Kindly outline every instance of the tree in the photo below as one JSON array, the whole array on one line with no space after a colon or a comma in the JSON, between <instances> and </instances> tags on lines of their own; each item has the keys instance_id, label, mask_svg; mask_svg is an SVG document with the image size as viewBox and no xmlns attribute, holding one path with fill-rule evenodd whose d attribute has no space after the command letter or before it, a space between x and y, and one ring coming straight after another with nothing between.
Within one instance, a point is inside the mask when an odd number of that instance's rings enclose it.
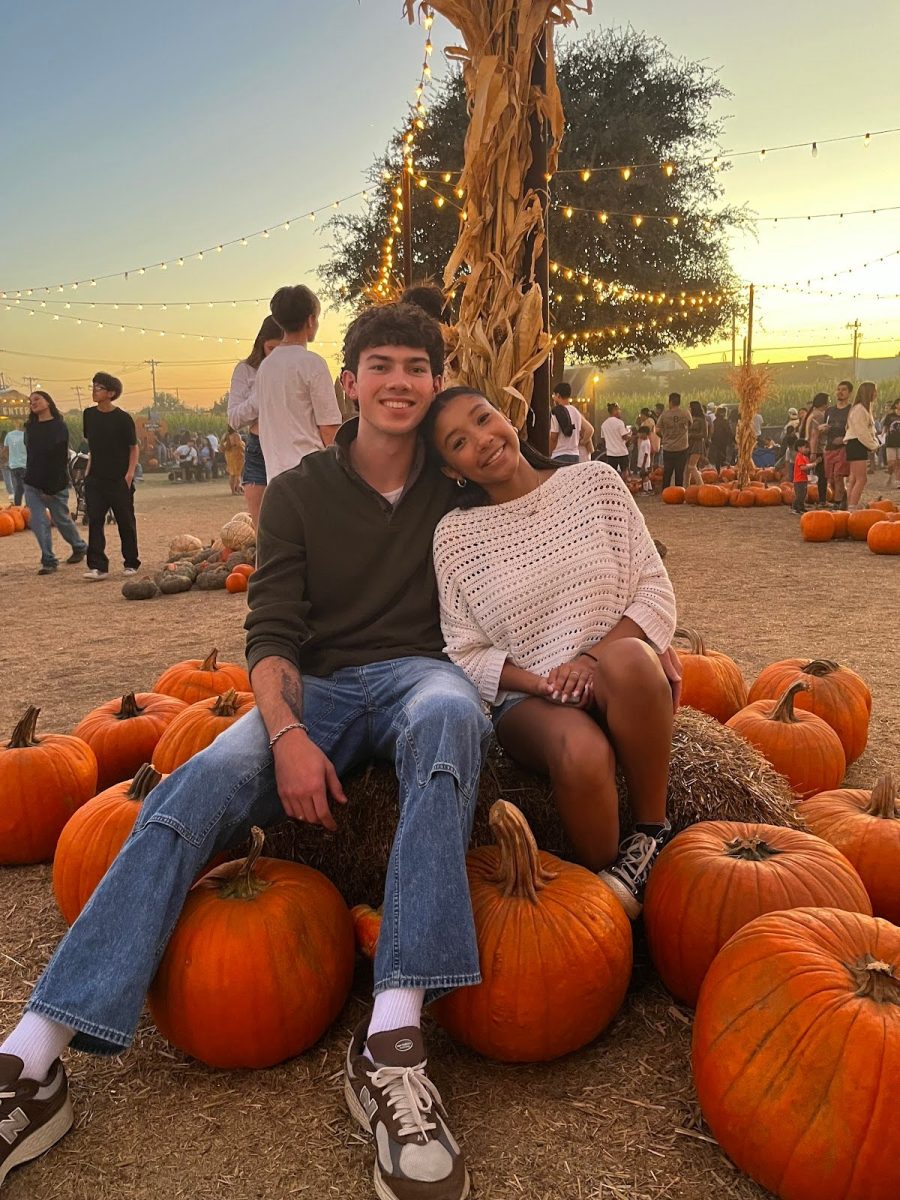
<instances>
[{"instance_id":1,"label":"tree","mask_svg":"<svg viewBox=\"0 0 900 1200\"><path fill-rule=\"evenodd\" d=\"M176 395L165 392L157 392L155 397L150 407L163 414L170 414L179 412L184 410L185 406Z\"/></svg>"},{"instance_id":2,"label":"tree","mask_svg":"<svg viewBox=\"0 0 900 1200\"><path fill-rule=\"evenodd\" d=\"M214 403L209 411L214 414L227 415L229 398L229 394L227 391Z\"/></svg>"},{"instance_id":3,"label":"tree","mask_svg":"<svg viewBox=\"0 0 900 1200\"><path fill-rule=\"evenodd\" d=\"M730 325L737 282L728 261L727 231L747 221L745 213L722 204L721 174L708 161L717 151L723 123L712 115L713 104L730 95L714 73L701 64L674 58L660 40L630 29L606 31L559 45L556 67L567 121L558 172L551 184L549 231L551 262L551 325L559 346L578 359L600 362L631 356L645 360L672 347L703 344ZM441 280L457 236L459 200L453 189L462 162L467 113L461 76L454 72L433 94L423 129L416 132L415 150L416 186L412 187L414 277ZM321 272L335 301L356 306L369 300L379 271L401 164L404 131L399 131L369 172L374 198L360 215L339 214L329 222L331 258ZM394 264L403 267L399 238L394 243ZM563 365L557 360L553 369L557 379Z\"/></svg>"}]
</instances>

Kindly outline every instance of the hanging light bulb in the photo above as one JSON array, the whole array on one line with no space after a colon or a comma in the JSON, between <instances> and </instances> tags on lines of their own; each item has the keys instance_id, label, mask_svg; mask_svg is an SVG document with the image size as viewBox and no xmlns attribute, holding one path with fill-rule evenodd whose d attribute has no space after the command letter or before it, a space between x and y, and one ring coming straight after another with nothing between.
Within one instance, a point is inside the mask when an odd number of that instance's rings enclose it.
<instances>
[{"instance_id":1,"label":"hanging light bulb","mask_svg":"<svg viewBox=\"0 0 900 1200\"><path fill-rule=\"evenodd\" d=\"M584 169L581 173L581 177L582 181L587 182L591 179L591 173L590 169Z\"/></svg>"},{"instance_id":2,"label":"hanging light bulb","mask_svg":"<svg viewBox=\"0 0 900 1200\"><path fill-rule=\"evenodd\" d=\"M632 174L632 169L629 167L623 167L621 171L621 176L624 181L628 181Z\"/></svg>"},{"instance_id":3,"label":"hanging light bulb","mask_svg":"<svg viewBox=\"0 0 900 1200\"><path fill-rule=\"evenodd\" d=\"M666 176L670 177L674 174L675 168L673 163L668 162L663 165L663 170Z\"/></svg>"},{"instance_id":4,"label":"hanging light bulb","mask_svg":"<svg viewBox=\"0 0 900 1200\"><path fill-rule=\"evenodd\" d=\"M564 211L564 215L567 219L571 219L574 210L570 207L566 207L563 211Z\"/></svg>"},{"instance_id":5,"label":"hanging light bulb","mask_svg":"<svg viewBox=\"0 0 900 1200\"><path fill-rule=\"evenodd\" d=\"M863 142L864 148L868 148L871 143L871 135L867 132L864 137Z\"/></svg>"},{"instance_id":6,"label":"hanging light bulb","mask_svg":"<svg viewBox=\"0 0 900 1200\"><path fill-rule=\"evenodd\" d=\"M818 155L818 150L817 143L814 141L811 146L811 156L816 159Z\"/></svg>"},{"instance_id":7,"label":"hanging light bulb","mask_svg":"<svg viewBox=\"0 0 900 1200\"><path fill-rule=\"evenodd\" d=\"M761 162L765 161L766 154L766 150L764 148L759 151L759 161Z\"/></svg>"}]
</instances>

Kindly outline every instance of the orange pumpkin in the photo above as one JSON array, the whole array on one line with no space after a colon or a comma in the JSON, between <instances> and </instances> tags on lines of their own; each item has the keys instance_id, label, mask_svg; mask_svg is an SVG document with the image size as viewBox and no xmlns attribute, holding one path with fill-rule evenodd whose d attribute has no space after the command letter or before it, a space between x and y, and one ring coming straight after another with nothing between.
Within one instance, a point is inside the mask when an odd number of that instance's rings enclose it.
<instances>
[{"instance_id":1,"label":"orange pumpkin","mask_svg":"<svg viewBox=\"0 0 900 1200\"><path fill-rule=\"evenodd\" d=\"M891 774L887 773L880 777L872 789L843 789L819 793L803 803L799 813L810 829L837 848L856 868L869 894L875 915L900 925L900 799Z\"/></svg>"},{"instance_id":2,"label":"orange pumpkin","mask_svg":"<svg viewBox=\"0 0 900 1200\"><path fill-rule=\"evenodd\" d=\"M723 489L714 484L705 484L699 487L698 496L698 504L705 507L720 507L728 504L728 493Z\"/></svg>"},{"instance_id":3,"label":"orange pumpkin","mask_svg":"<svg viewBox=\"0 0 900 1200\"><path fill-rule=\"evenodd\" d=\"M700 485L691 485L685 488L685 493L684 502L688 504L698 504L699 502L698 498L700 489Z\"/></svg>"},{"instance_id":4,"label":"orange pumpkin","mask_svg":"<svg viewBox=\"0 0 900 1200\"><path fill-rule=\"evenodd\" d=\"M807 490L807 503L818 503L819 499L819 493L817 484L809 483Z\"/></svg>"},{"instance_id":5,"label":"orange pumpkin","mask_svg":"<svg viewBox=\"0 0 900 1200\"><path fill-rule=\"evenodd\" d=\"M868 507L870 510L881 511L887 513L894 513L898 511L894 502L889 499L879 499L869 503Z\"/></svg>"},{"instance_id":6,"label":"orange pumpkin","mask_svg":"<svg viewBox=\"0 0 900 1200\"><path fill-rule=\"evenodd\" d=\"M197 882L190 891L149 993L150 1011L161 1033L175 1046L210 1066L230 1068L267 1068L304 1052L320 1038L339 1014L349 994L355 961L353 926L350 913L335 886L319 872L297 863L260 857L264 833L254 827L248 858L220 866Z\"/></svg>"},{"instance_id":7,"label":"orange pumpkin","mask_svg":"<svg viewBox=\"0 0 900 1200\"><path fill-rule=\"evenodd\" d=\"M355 941L358 949L367 959L374 960L377 944L382 922L381 908L377 910L366 904L355 905L350 911L353 922Z\"/></svg>"},{"instance_id":8,"label":"orange pumpkin","mask_svg":"<svg viewBox=\"0 0 900 1200\"><path fill-rule=\"evenodd\" d=\"M730 482L735 480L738 475L734 467L724 467L720 473L720 477L723 481Z\"/></svg>"},{"instance_id":9,"label":"orange pumpkin","mask_svg":"<svg viewBox=\"0 0 900 1200\"><path fill-rule=\"evenodd\" d=\"M719 472L714 468L705 468L700 472L703 483L708 484L714 484L718 482L719 478Z\"/></svg>"},{"instance_id":10,"label":"orange pumpkin","mask_svg":"<svg viewBox=\"0 0 900 1200\"><path fill-rule=\"evenodd\" d=\"M849 512L845 510L836 510L831 513L833 520L835 539L845 539L849 538Z\"/></svg>"},{"instance_id":11,"label":"orange pumpkin","mask_svg":"<svg viewBox=\"0 0 900 1200\"><path fill-rule=\"evenodd\" d=\"M833 540L835 529L833 514L826 510L814 510L803 513L800 520L800 528L802 539L807 542L823 542Z\"/></svg>"},{"instance_id":12,"label":"orange pumpkin","mask_svg":"<svg viewBox=\"0 0 900 1200\"><path fill-rule=\"evenodd\" d=\"M720 652L706 649L702 638L694 629L678 628L675 637L688 639L688 650L676 648L683 672L681 703L706 713L723 723L747 704L747 689L739 667L731 658Z\"/></svg>"},{"instance_id":13,"label":"orange pumpkin","mask_svg":"<svg viewBox=\"0 0 900 1200\"><path fill-rule=\"evenodd\" d=\"M756 500L756 495L755 491L749 488L735 489L729 495L729 502L730 506L741 508L747 508L755 506Z\"/></svg>"},{"instance_id":14,"label":"orange pumpkin","mask_svg":"<svg viewBox=\"0 0 900 1200\"><path fill-rule=\"evenodd\" d=\"M811 712L794 710L793 697L800 691L810 689L808 684L798 681L790 685L778 701L760 700L749 704L725 724L758 748L778 772L785 776L796 794L805 798L817 792L837 787L842 780L847 765L840 740L831 726Z\"/></svg>"},{"instance_id":15,"label":"orange pumpkin","mask_svg":"<svg viewBox=\"0 0 900 1200\"><path fill-rule=\"evenodd\" d=\"M819 659L807 662L802 659L788 659L771 664L762 671L749 689L749 702L778 698L791 683L801 679L809 687L795 696L795 708L812 712L827 722L840 738L848 764L854 762L866 747L872 703L870 690L858 674L832 661Z\"/></svg>"},{"instance_id":16,"label":"orange pumpkin","mask_svg":"<svg viewBox=\"0 0 900 1200\"><path fill-rule=\"evenodd\" d=\"M13 521L15 533L25 530L25 521L23 515L18 507L13 506L6 510L7 514Z\"/></svg>"},{"instance_id":17,"label":"orange pumpkin","mask_svg":"<svg viewBox=\"0 0 900 1200\"><path fill-rule=\"evenodd\" d=\"M5 511L0 511L0 537L10 536L16 531L15 527L15 523L11 515Z\"/></svg>"},{"instance_id":18,"label":"orange pumpkin","mask_svg":"<svg viewBox=\"0 0 900 1200\"><path fill-rule=\"evenodd\" d=\"M665 986L681 1002L694 1007L706 973L720 949L736 931L763 913L787 908L816 906L840 908L871 915L872 907L862 880L845 857L824 839L798 830L768 825L724 822L700 822L679 833L661 853L648 880L643 913L650 954Z\"/></svg>"},{"instance_id":19,"label":"orange pumpkin","mask_svg":"<svg viewBox=\"0 0 900 1200\"><path fill-rule=\"evenodd\" d=\"M866 541L870 529L875 525L884 520L885 514L877 510L866 509L848 513L848 530L851 540Z\"/></svg>"},{"instance_id":20,"label":"orange pumpkin","mask_svg":"<svg viewBox=\"0 0 900 1200\"><path fill-rule=\"evenodd\" d=\"M895 555L900 554L900 523L893 520L881 520L870 528L867 535L867 542L869 550L877 554Z\"/></svg>"},{"instance_id":21,"label":"orange pumpkin","mask_svg":"<svg viewBox=\"0 0 900 1200\"><path fill-rule=\"evenodd\" d=\"M141 765L151 760L156 746L167 727L186 707L185 703L169 695L132 692L97 707L86 715L73 731L73 735L88 743L94 751L98 765L97 789L101 791L116 783L132 778Z\"/></svg>"},{"instance_id":22,"label":"orange pumpkin","mask_svg":"<svg viewBox=\"0 0 900 1200\"><path fill-rule=\"evenodd\" d=\"M248 578L255 572L255 568L253 565L245 563L238 563L233 569L231 573L234 574L242 574Z\"/></svg>"},{"instance_id":23,"label":"orange pumpkin","mask_svg":"<svg viewBox=\"0 0 900 1200\"><path fill-rule=\"evenodd\" d=\"M30 519L31 515L29 507L23 505L20 509L24 519L26 528L30 528Z\"/></svg>"},{"instance_id":24,"label":"orange pumpkin","mask_svg":"<svg viewBox=\"0 0 900 1200\"><path fill-rule=\"evenodd\" d=\"M680 486L670 486L662 490L661 496L664 503L669 504L683 504L685 501L685 488Z\"/></svg>"},{"instance_id":25,"label":"orange pumpkin","mask_svg":"<svg viewBox=\"0 0 900 1200\"><path fill-rule=\"evenodd\" d=\"M248 587L248 577L242 573L235 571L226 576L225 587L228 592L233 594L246 592Z\"/></svg>"},{"instance_id":26,"label":"orange pumpkin","mask_svg":"<svg viewBox=\"0 0 900 1200\"><path fill-rule=\"evenodd\" d=\"M175 696L189 704L222 694L232 689L242 692L251 690L249 678L245 669L236 664L217 661L217 652L214 648L205 660L193 659L177 663L167 669L154 684L153 691Z\"/></svg>"},{"instance_id":27,"label":"orange pumpkin","mask_svg":"<svg viewBox=\"0 0 900 1200\"><path fill-rule=\"evenodd\" d=\"M40 709L30 706L14 729L10 739L0 744L0 865L39 863L50 861L62 829L73 812L91 798L96 791L97 763L93 750L78 737L50 734L37 737L35 728Z\"/></svg>"},{"instance_id":28,"label":"orange pumpkin","mask_svg":"<svg viewBox=\"0 0 900 1200\"><path fill-rule=\"evenodd\" d=\"M782 1200L895 1200L900 1194L900 1163L896 1132L897 1064L900 1060L900 929L885 920L828 908L806 908L763 915L737 932L715 959L702 987L693 1027L692 1067L699 1103L714 1137L738 1167Z\"/></svg>"},{"instance_id":29,"label":"orange pumpkin","mask_svg":"<svg viewBox=\"0 0 900 1200\"><path fill-rule=\"evenodd\" d=\"M171 723L157 744L153 756L154 765L157 770L166 774L173 772L196 754L208 747L220 734L237 720L255 707L255 699L251 692L237 692L231 689L222 695L211 699L206 699L184 708Z\"/></svg>"},{"instance_id":30,"label":"orange pumpkin","mask_svg":"<svg viewBox=\"0 0 900 1200\"><path fill-rule=\"evenodd\" d=\"M65 920L71 925L83 909L131 832L143 801L162 776L148 764L143 764L132 780L119 783L101 792L81 807L67 822L59 838L53 863L53 888L58 906Z\"/></svg>"},{"instance_id":31,"label":"orange pumpkin","mask_svg":"<svg viewBox=\"0 0 900 1200\"><path fill-rule=\"evenodd\" d=\"M632 970L632 938L630 924L619 902L594 873L538 850L524 816L513 806L499 799L490 809L490 823L498 846L477 848L468 854L467 865L483 983L454 991L431 1006L434 1017L457 1039L487 1057L509 1062L543 1062L575 1050L593 1040L610 1022L622 1004Z\"/></svg>"},{"instance_id":32,"label":"orange pumpkin","mask_svg":"<svg viewBox=\"0 0 900 1200\"><path fill-rule=\"evenodd\" d=\"M783 503L787 505L792 505L795 501L795 490L792 484L788 482L782 482L780 485L780 489Z\"/></svg>"},{"instance_id":33,"label":"orange pumpkin","mask_svg":"<svg viewBox=\"0 0 900 1200\"><path fill-rule=\"evenodd\" d=\"M757 503L762 506L780 506L783 502L783 498L780 486L773 485L765 488L757 499Z\"/></svg>"}]
</instances>

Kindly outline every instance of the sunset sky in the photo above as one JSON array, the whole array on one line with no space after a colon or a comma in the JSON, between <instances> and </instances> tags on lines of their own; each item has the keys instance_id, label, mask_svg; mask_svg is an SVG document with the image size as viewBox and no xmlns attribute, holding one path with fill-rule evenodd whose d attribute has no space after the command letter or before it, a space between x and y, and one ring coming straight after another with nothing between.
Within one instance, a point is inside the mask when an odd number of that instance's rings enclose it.
<instances>
[{"instance_id":1,"label":"sunset sky","mask_svg":"<svg viewBox=\"0 0 900 1200\"><path fill-rule=\"evenodd\" d=\"M363 189L365 169L404 118L422 62L424 32L402 19L400 0L258 0L251 6L163 0L142 7L107 0L42 0L8 7L2 22L6 51L0 237L0 367L8 386L42 385L67 409L98 367L122 374L126 407L141 408L152 396L148 359L158 359L157 386L206 407L226 390L234 361L246 354L273 290L287 281L317 286L316 268L327 256L323 211L314 223L304 215ZM864 271L859 265L900 250L900 133L874 137L866 148L861 134L900 126L900 7L895 0L862 0L839 11L811 0L763 0L742 9L709 0L634 0L626 11L632 25L660 37L674 53L717 67L731 93L723 150L751 150L802 141L803 149L738 158L726 178L726 198L768 218L892 208L896 210L834 219L760 222L756 237L734 236L733 263L742 277L760 284L802 280L853 267L853 272L809 285L837 297L760 291L755 339L760 360L847 352L850 321L860 318L865 357L900 353L900 254ZM335 367L346 314L326 309L317 347ZM446 70L440 51L459 36L439 19L433 29L435 76ZM610 10L601 3L567 38L610 22ZM685 353L692 364L721 357L722 345ZM826 146L827 139L857 134L849 141ZM271 236L238 240L267 227ZM98 279L128 269L129 279Z\"/></svg>"}]
</instances>

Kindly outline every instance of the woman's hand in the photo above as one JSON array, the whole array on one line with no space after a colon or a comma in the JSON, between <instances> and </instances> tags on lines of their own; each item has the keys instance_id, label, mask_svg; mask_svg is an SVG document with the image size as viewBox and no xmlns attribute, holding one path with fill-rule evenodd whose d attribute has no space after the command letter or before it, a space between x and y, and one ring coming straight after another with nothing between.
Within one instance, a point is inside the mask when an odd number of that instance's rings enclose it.
<instances>
[{"instance_id":1,"label":"woman's hand","mask_svg":"<svg viewBox=\"0 0 900 1200\"><path fill-rule=\"evenodd\" d=\"M665 674L670 683L673 699L673 708L676 712L679 706L682 689L682 682L683 672L680 659L674 648L670 646L666 651L658 655L659 660Z\"/></svg>"},{"instance_id":2,"label":"woman's hand","mask_svg":"<svg viewBox=\"0 0 900 1200\"><path fill-rule=\"evenodd\" d=\"M579 657L563 663L552 669L547 675L548 694L546 698L555 703L583 708L590 703L593 693L593 677L594 665L592 660Z\"/></svg>"}]
</instances>

